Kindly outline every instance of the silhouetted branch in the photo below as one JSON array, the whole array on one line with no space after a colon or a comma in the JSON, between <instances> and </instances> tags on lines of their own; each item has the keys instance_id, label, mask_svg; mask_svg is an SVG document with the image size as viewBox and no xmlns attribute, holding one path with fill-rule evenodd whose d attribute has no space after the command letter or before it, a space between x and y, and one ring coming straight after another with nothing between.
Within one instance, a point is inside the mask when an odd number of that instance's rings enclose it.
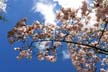
<instances>
[{"instance_id":1,"label":"silhouetted branch","mask_svg":"<svg viewBox=\"0 0 108 72\"><path fill-rule=\"evenodd\" d=\"M99 39L98 44L99 44L102 37L104 34L106 26L107 28L107 23L106 23L103 30L102 31L101 29L102 33Z\"/></svg>"},{"instance_id":2,"label":"silhouetted branch","mask_svg":"<svg viewBox=\"0 0 108 72\"><path fill-rule=\"evenodd\" d=\"M38 40L36 41L32 41L30 45L30 48L32 48L32 44L35 42L44 41L48 41L61 42L70 43L80 45L86 46L96 50L97 52L108 55L108 51L105 50L98 47L87 44L75 42L71 41L61 40Z\"/></svg>"}]
</instances>

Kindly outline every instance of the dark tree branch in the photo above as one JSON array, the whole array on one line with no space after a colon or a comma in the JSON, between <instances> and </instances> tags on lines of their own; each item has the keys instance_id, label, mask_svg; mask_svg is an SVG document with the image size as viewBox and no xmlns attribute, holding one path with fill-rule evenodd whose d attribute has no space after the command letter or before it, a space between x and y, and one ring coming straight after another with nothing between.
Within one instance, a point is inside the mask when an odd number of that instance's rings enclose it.
<instances>
[{"instance_id":1,"label":"dark tree branch","mask_svg":"<svg viewBox=\"0 0 108 72\"><path fill-rule=\"evenodd\" d=\"M107 23L106 23L103 30L102 31L101 29L102 33L99 39L98 44L99 44L103 35L104 35L105 29L107 27Z\"/></svg>"},{"instance_id":2,"label":"dark tree branch","mask_svg":"<svg viewBox=\"0 0 108 72\"><path fill-rule=\"evenodd\" d=\"M87 44L75 42L71 41L61 40L38 40L36 41L32 41L30 45L30 48L32 48L32 44L35 42L44 41L50 41L59 42L63 42L75 44L80 45L86 46L96 50L98 52L104 54L108 54L108 51L105 50L98 47Z\"/></svg>"}]
</instances>

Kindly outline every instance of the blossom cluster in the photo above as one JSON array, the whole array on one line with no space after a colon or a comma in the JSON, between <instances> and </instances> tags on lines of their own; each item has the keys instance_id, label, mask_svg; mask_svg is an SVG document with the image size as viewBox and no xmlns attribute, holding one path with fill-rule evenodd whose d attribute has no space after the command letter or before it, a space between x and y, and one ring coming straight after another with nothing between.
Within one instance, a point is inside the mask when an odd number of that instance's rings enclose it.
<instances>
[{"instance_id":1,"label":"blossom cluster","mask_svg":"<svg viewBox=\"0 0 108 72\"><path fill-rule=\"evenodd\" d=\"M107 10L108 6L106 3L107 0L105 0L102 2L99 1L101 0L95 0L97 1L93 1L92 5L88 6L85 0L82 3L82 7L78 9L66 8L62 8L60 12L56 15L57 20L62 24L58 25L60 24L41 24L41 23L37 21L30 25L28 25L27 26L26 21L28 19L24 18L17 22L14 28L8 32L8 38L10 43L13 44L17 42L22 42L24 43L22 47L15 48L15 50L21 51L17 57L18 59L27 58L31 59L34 53L37 55L38 60L42 61L43 59L47 60L51 62L55 62L57 60L58 52L57 50L61 48L62 48L63 43L65 43L67 44L70 55L71 60L73 64L76 68L78 72L96 72L97 70L96 64L101 63L100 66L100 72L107 72L108 70L108 58L106 54L108 54L108 31L108 25L107 27L108 19L108 14ZM27 41L31 41L29 45ZM35 51L34 48L38 50L38 52ZM34 44L35 43L37 44Z\"/></svg>"}]
</instances>

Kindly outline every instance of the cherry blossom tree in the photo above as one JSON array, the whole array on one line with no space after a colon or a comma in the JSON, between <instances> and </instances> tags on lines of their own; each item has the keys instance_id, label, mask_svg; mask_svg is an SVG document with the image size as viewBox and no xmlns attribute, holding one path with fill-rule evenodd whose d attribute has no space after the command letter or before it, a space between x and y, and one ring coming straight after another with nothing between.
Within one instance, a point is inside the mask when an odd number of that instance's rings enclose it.
<instances>
[{"instance_id":1,"label":"cherry blossom tree","mask_svg":"<svg viewBox=\"0 0 108 72\"><path fill-rule=\"evenodd\" d=\"M66 8L62 7L60 11L56 14L56 18L58 22L57 24L42 24L42 23L38 21L34 22L30 25L27 24L27 19L25 18L23 18L17 22L15 26L8 32L8 37L7 35L10 44L21 43L22 43L20 47L13 48L17 51L19 51L19 55L16 57L19 61L20 60L23 58L32 59L32 56L35 54L40 61L45 60L52 62L56 62L57 61L58 51L60 49L66 47L69 52L70 58L72 62L72 63L76 68L78 72L97 72L97 70L100 72L108 72L108 30L108 0L94 0L90 5L89 7L85 1L82 2L82 7L78 9L68 8ZM100 66L98 69L97 65L101 65ZM66 44L66 46L61 46L64 44Z\"/></svg>"}]
</instances>

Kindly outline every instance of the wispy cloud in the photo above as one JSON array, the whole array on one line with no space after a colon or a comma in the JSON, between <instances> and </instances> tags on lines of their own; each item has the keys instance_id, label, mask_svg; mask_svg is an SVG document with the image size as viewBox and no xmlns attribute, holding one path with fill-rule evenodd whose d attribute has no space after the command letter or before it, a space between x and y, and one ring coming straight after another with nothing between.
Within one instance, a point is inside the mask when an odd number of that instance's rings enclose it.
<instances>
[{"instance_id":1,"label":"wispy cloud","mask_svg":"<svg viewBox=\"0 0 108 72\"><path fill-rule=\"evenodd\" d=\"M5 0L0 0L0 13L5 12L6 12L6 11L7 3L6 5ZM7 1L8 0L6 0L6 1Z\"/></svg>"},{"instance_id":2,"label":"wispy cloud","mask_svg":"<svg viewBox=\"0 0 108 72\"><path fill-rule=\"evenodd\" d=\"M70 7L76 9L80 7L81 7L82 3L82 1L85 1L83 0L34 0L34 4L32 9L34 12L38 12L43 15L43 16L45 20L45 24L50 24L48 23L55 24L56 17L54 16L56 16L55 13L56 15L55 11L54 11L57 4L56 5L57 1L59 5L65 8L69 8Z\"/></svg>"},{"instance_id":3,"label":"wispy cloud","mask_svg":"<svg viewBox=\"0 0 108 72\"><path fill-rule=\"evenodd\" d=\"M63 7L66 8L72 8L77 9L82 6L82 1L85 1L83 0L53 0L56 1Z\"/></svg>"},{"instance_id":4,"label":"wispy cloud","mask_svg":"<svg viewBox=\"0 0 108 72\"><path fill-rule=\"evenodd\" d=\"M33 10L35 11L33 12L40 12L43 16L45 20L45 24L46 24L50 23L55 24L55 19L56 19L55 15L56 17L54 10L55 4L49 0L40 0L36 3L35 3L32 9Z\"/></svg>"},{"instance_id":5,"label":"wispy cloud","mask_svg":"<svg viewBox=\"0 0 108 72\"><path fill-rule=\"evenodd\" d=\"M70 57L70 56L69 52L65 50L66 51L62 51L63 57L63 59L69 59Z\"/></svg>"}]
</instances>

